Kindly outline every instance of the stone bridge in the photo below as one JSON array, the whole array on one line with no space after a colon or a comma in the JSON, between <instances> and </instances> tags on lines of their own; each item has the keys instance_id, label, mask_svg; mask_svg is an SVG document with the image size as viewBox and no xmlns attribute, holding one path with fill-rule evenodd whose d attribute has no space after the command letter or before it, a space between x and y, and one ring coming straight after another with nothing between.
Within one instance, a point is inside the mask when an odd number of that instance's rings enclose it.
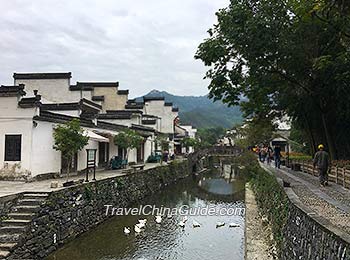
<instances>
[{"instance_id":1,"label":"stone bridge","mask_svg":"<svg viewBox=\"0 0 350 260\"><path fill-rule=\"evenodd\" d=\"M198 150L188 156L189 166L190 167L191 167L192 172L197 172L197 171L202 169L203 168L202 163L202 159L206 157L212 156L227 157L236 157L240 156L243 152L243 149L240 148L236 146L214 146L212 147Z\"/></svg>"}]
</instances>

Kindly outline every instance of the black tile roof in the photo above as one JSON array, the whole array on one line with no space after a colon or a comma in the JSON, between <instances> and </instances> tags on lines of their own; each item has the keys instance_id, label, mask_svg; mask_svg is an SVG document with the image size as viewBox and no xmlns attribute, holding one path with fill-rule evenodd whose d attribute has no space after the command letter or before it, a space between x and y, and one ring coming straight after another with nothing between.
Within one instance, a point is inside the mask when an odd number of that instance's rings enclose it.
<instances>
[{"instance_id":1,"label":"black tile roof","mask_svg":"<svg viewBox=\"0 0 350 260\"><path fill-rule=\"evenodd\" d=\"M41 95L37 95L34 97L26 98L22 98L18 103L19 107L23 108L38 107L42 105L40 101L41 99Z\"/></svg>"},{"instance_id":2,"label":"black tile roof","mask_svg":"<svg viewBox=\"0 0 350 260\"><path fill-rule=\"evenodd\" d=\"M168 106L173 106L173 103L171 102L165 102L165 104L163 105Z\"/></svg>"},{"instance_id":3,"label":"black tile roof","mask_svg":"<svg viewBox=\"0 0 350 260\"><path fill-rule=\"evenodd\" d=\"M143 111L139 110L106 110L107 113L115 114L119 113L120 114L143 114Z\"/></svg>"},{"instance_id":4,"label":"black tile roof","mask_svg":"<svg viewBox=\"0 0 350 260\"><path fill-rule=\"evenodd\" d=\"M88 108L93 110L98 111L103 108L102 107L102 106L84 98L85 99L82 99L78 102L62 103L58 103L42 104L41 107L42 110L47 110L64 111L81 109Z\"/></svg>"},{"instance_id":5,"label":"black tile roof","mask_svg":"<svg viewBox=\"0 0 350 260\"><path fill-rule=\"evenodd\" d=\"M99 114L96 116L100 119L130 119L132 118L132 114L118 114L106 113L102 113L104 114Z\"/></svg>"},{"instance_id":6,"label":"black tile roof","mask_svg":"<svg viewBox=\"0 0 350 260\"><path fill-rule=\"evenodd\" d=\"M71 72L66 72L64 73L14 73L13 76L14 79L67 79L71 78Z\"/></svg>"},{"instance_id":7,"label":"black tile roof","mask_svg":"<svg viewBox=\"0 0 350 260\"><path fill-rule=\"evenodd\" d=\"M98 118L101 119L131 119L133 115L138 114L142 114L142 111L134 110L106 110L107 113L99 114L98 113Z\"/></svg>"},{"instance_id":8,"label":"black tile roof","mask_svg":"<svg viewBox=\"0 0 350 260\"><path fill-rule=\"evenodd\" d=\"M173 107L172 110L172 112L178 112L179 110L179 108L177 107Z\"/></svg>"},{"instance_id":9,"label":"black tile roof","mask_svg":"<svg viewBox=\"0 0 350 260\"><path fill-rule=\"evenodd\" d=\"M133 104L135 105L132 104L129 104L125 105L125 108L128 109L143 109L144 105L142 104Z\"/></svg>"},{"instance_id":10,"label":"black tile roof","mask_svg":"<svg viewBox=\"0 0 350 260\"><path fill-rule=\"evenodd\" d=\"M92 96L92 101L104 101L104 96Z\"/></svg>"},{"instance_id":11,"label":"black tile roof","mask_svg":"<svg viewBox=\"0 0 350 260\"><path fill-rule=\"evenodd\" d=\"M152 125L156 124L156 119L143 119L142 122L142 124L148 125Z\"/></svg>"},{"instance_id":12,"label":"black tile roof","mask_svg":"<svg viewBox=\"0 0 350 260\"><path fill-rule=\"evenodd\" d=\"M148 96L144 96L143 99L146 103L146 101L159 100L165 100L165 97L161 97L157 96L159 97L155 96L156 97Z\"/></svg>"},{"instance_id":13,"label":"black tile roof","mask_svg":"<svg viewBox=\"0 0 350 260\"><path fill-rule=\"evenodd\" d=\"M17 86L7 86L1 85L0 90L0 97L4 97L17 96L22 96L26 95L26 92L24 90L24 84L20 84Z\"/></svg>"},{"instance_id":14,"label":"black tile roof","mask_svg":"<svg viewBox=\"0 0 350 260\"><path fill-rule=\"evenodd\" d=\"M42 104L41 106L41 110L50 110L61 111L76 110L80 108L80 106L79 102L73 102L69 103L62 103L46 104Z\"/></svg>"},{"instance_id":15,"label":"black tile roof","mask_svg":"<svg viewBox=\"0 0 350 260\"><path fill-rule=\"evenodd\" d=\"M84 98L80 100L80 104L81 106L86 105L88 105L94 108L99 110L102 109L102 106L92 101L85 98Z\"/></svg>"},{"instance_id":16,"label":"black tile roof","mask_svg":"<svg viewBox=\"0 0 350 260\"><path fill-rule=\"evenodd\" d=\"M79 88L79 86L84 87L94 87L92 88L99 87L113 87L117 88L119 86L119 82L77 82L76 84Z\"/></svg>"},{"instance_id":17,"label":"black tile roof","mask_svg":"<svg viewBox=\"0 0 350 260\"><path fill-rule=\"evenodd\" d=\"M143 118L154 118L159 119L160 117L154 115L146 114L145 114L144 113Z\"/></svg>"},{"instance_id":18,"label":"black tile roof","mask_svg":"<svg viewBox=\"0 0 350 260\"><path fill-rule=\"evenodd\" d=\"M70 90L73 91L81 91L79 90L86 91L91 91L96 87L111 87L118 88L119 84L119 82L77 82L76 85L70 85Z\"/></svg>"},{"instance_id":19,"label":"black tile roof","mask_svg":"<svg viewBox=\"0 0 350 260\"><path fill-rule=\"evenodd\" d=\"M128 95L129 94L129 90L118 90L117 93L119 95Z\"/></svg>"},{"instance_id":20,"label":"black tile roof","mask_svg":"<svg viewBox=\"0 0 350 260\"><path fill-rule=\"evenodd\" d=\"M140 125L132 124L130 128L137 131L142 135L147 136L149 136L152 135L148 133L153 133L157 131L154 128Z\"/></svg>"},{"instance_id":21,"label":"black tile roof","mask_svg":"<svg viewBox=\"0 0 350 260\"><path fill-rule=\"evenodd\" d=\"M40 111L40 115L38 116L34 116L33 119L38 121L42 121L58 123L65 123L72 120L73 119L79 119L80 121L81 126L89 127L93 128L104 129L109 130L122 131L128 128L128 127L121 125L105 122L97 120L97 126L95 125L91 119L82 118L59 114L54 113L46 111Z\"/></svg>"}]
</instances>

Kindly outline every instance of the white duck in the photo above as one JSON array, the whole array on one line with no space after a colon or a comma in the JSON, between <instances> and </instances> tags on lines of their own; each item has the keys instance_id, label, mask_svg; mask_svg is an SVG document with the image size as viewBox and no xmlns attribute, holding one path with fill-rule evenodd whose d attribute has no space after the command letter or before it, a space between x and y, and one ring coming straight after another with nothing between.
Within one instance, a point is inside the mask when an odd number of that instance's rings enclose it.
<instances>
[{"instance_id":1,"label":"white duck","mask_svg":"<svg viewBox=\"0 0 350 260\"><path fill-rule=\"evenodd\" d=\"M130 228L126 227L124 227L124 234L130 234Z\"/></svg>"},{"instance_id":2,"label":"white duck","mask_svg":"<svg viewBox=\"0 0 350 260\"><path fill-rule=\"evenodd\" d=\"M162 217L158 215L155 217L156 224L157 222L158 224L161 223L162 219Z\"/></svg>"},{"instance_id":3,"label":"white duck","mask_svg":"<svg viewBox=\"0 0 350 260\"><path fill-rule=\"evenodd\" d=\"M134 230L136 233L140 233L142 231L141 228L137 225L135 225L134 228Z\"/></svg>"},{"instance_id":4,"label":"white duck","mask_svg":"<svg viewBox=\"0 0 350 260\"><path fill-rule=\"evenodd\" d=\"M240 225L236 223L230 223L229 226L230 228L239 227L240 227Z\"/></svg>"},{"instance_id":5,"label":"white duck","mask_svg":"<svg viewBox=\"0 0 350 260\"><path fill-rule=\"evenodd\" d=\"M225 222L217 222L216 224L216 228L225 226Z\"/></svg>"},{"instance_id":6,"label":"white duck","mask_svg":"<svg viewBox=\"0 0 350 260\"><path fill-rule=\"evenodd\" d=\"M140 229L145 227L145 223L143 222L141 223L137 223L136 226L138 226Z\"/></svg>"},{"instance_id":7,"label":"white duck","mask_svg":"<svg viewBox=\"0 0 350 260\"><path fill-rule=\"evenodd\" d=\"M200 223L194 220L193 221L193 226L194 228L202 226L200 224Z\"/></svg>"},{"instance_id":8,"label":"white duck","mask_svg":"<svg viewBox=\"0 0 350 260\"><path fill-rule=\"evenodd\" d=\"M180 221L179 224L180 227L184 228L185 226L185 222L184 221Z\"/></svg>"},{"instance_id":9,"label":"white duck","mask_svg":"<svg viewBox=\"0 0 350 260\"><path fill-rule=\"evenodd\" d=\"M147 220L148 219L141 219L140 218L139 223L146 224Z\"/></svg>"}]
</instances>

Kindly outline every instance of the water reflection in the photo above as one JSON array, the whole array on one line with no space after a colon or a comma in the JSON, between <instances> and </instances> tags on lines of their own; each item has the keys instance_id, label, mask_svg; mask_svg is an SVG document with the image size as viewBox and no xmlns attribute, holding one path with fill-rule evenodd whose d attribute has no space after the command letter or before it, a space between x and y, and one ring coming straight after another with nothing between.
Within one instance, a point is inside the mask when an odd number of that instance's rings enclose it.
<instances>
[{"instance_id":1,"label":"water reflection","mask_svg":"<svg viewBox=\"0 0 350 260\"><path fill-rule=\"evenodd\" d=\"M66 260L70 259L79 260L114 260L147 259L193 260L198 259L243 259L244 245L244 216L189 216L184 230L178 225L183 216L164 217L161 224L156 224L153 216L118 216L107 221L91 231L84 234L48 257L49 260ZM185 179L161 192L152 195L145 200L144 204L154 204L159 207L180 207L187 204L191 209L198 207L213 207L218 209L223 208L244 207L244 178L235 170L231 171L224 167L224 169L214 169L201 176ZM123 230L125 226L133 227L139 218L147 218L147 227L141 234L136 234L132 231L130 235L124 235ZM241 225L237 228L229 228L227 223L234 222ZM198 228L193 228L191 223L195 220L202 225ZM225 226L216 229L216 222L226 222Z\"/></svg>"}]
</instances>

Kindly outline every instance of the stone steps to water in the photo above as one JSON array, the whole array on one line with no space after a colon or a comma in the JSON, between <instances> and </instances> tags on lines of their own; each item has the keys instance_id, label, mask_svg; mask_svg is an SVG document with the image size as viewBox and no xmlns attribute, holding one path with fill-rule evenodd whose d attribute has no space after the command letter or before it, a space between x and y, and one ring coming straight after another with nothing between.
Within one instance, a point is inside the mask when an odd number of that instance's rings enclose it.
<instances>
[{"instance_id":1,"label":"stone steps to water","mask_svg":"<svg viewBox=\"0 0 350 260\"><path fill-rule=\"evenodd\" d=\"M12 234L0 234L0 243L14 243L18 242L22 233L16 233Z\"/></svg>"},{"instance_id":2,"label":"stone steps to water","mask_svg":"<svg viewBox=\"0 0 350 260\"><path fill-rule=\"evenodd\" d=\"M4 226L0 227L0 234L14 234L23 233L26 227L24 226L17 226L11 225L9 226Z\"/></svg>"},{"instance_id":3,"label":"stone steps to water","mask_svg":"<svg viewBox=\"0 0 350 260\"><path fill-rule=\"evenodd\" d=\"M8 220L3 220L2 222L2 226L24 226L30 223L31 221L32 220L24 219L6 219Z\"/></svg>"},{"instance_id":4,"label":"stone steps to water","mask_svg":"<svg viewBox=\"0 0 350 260\"><path fill-rule=\"evenodd\" d=\"M18 243L0 243L0 251L3 250L8 251L15 247L17 244Z\"/></svg>"},{"instance_id":5,"label":"stone steps to water","mask_svg":"<svg viewBox=\"0 0 350 260\"><path fill-rule=\"evenodd\" d=\"M7 214L7 219L0 222L0 259L7 257L20 241L21 237L27 228L30 224L33 218L40 209L40 205L44 202L48 195L47 193L39 193L31 192L29 193L24 193L22 198L18 200L16 205L12 208L11 212Z\"/></svg>"},{"instance_id":6,"label":"stone steps to water","mask_svg":"<svg viewBox=\"0 0 350 260\"><path fill-rule=\"evenodd\" d=\"M44 199L49 196L48 195L47 193L36 193L32 192L34 193L24 193L23 196L24 199L36 199L40 198Z\"/></svg>"},{"instance_id":7,"label":"stone steps to water","mask_svg":"<svg viewBox=\"0 0 350 260\"><path fill-rule=\"evenodd\" d=\"M13 212L20 213L35 213L39 211L40 207L40 205L18 205L13 208Z\"/></svg>"},{"instance_id":8,"label":"stone steps to water","mask_svg":"<svg viewBox=\"0 0 350 260\"><path fill-rule=\"evenodd\" d=\"M10 253L9 251L4 250L0 250L0 259L7 257Z\"/></svg>"},{"instance_id":9,"label":"stone steps to water","mask_svg":"<svg viewBox=\"0 0 350 260\"><path fill-rule=\"evenodd\" d=\"M19 213L15 212L17 213L9 213L7 216L10 218L8 219L19 220L30 220L36 215L33 213Z\"/></svg>"},{"instance_id":10,"label":"stone steps to water","mask_svg":"<svg viewBox=\"0 0 350 260\"><path fill-rule=\"evenodd\" d=\"M24 198L26 199L22 199L18 201L18 204L22 205L26 205L30 206L39 205L45 201L45 199L41 198Z\"/></svg>"}]
</instances>

